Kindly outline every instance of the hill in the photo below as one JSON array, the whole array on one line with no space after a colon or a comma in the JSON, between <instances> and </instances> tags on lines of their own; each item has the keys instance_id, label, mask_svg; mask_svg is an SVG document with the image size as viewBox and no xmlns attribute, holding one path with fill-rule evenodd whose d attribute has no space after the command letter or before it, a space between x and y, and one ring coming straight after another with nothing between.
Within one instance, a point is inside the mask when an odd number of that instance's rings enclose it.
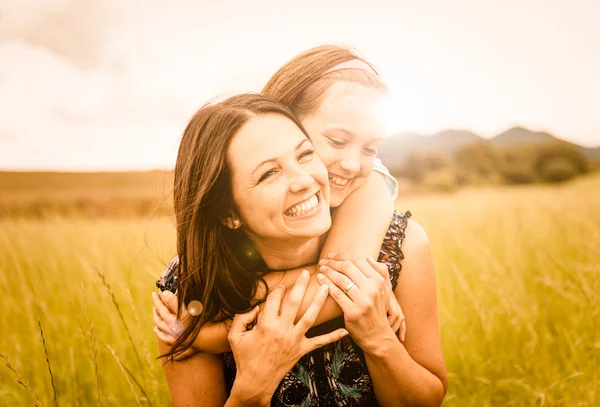
<instances>
[{"instance_id":1,"label":"hill","mask_svg":"<svg viewBox=\"0 0 600 407\"><path fill-rule=\"evenodd\" d=\"M479 142L487 143L494 147L504 147L539 144L551 142L563 142L575 146L583 152L589 159L596 160L600 159L600 147L591 148L582 146L566 141L546 132L537 132L521 127L515 127L505 131L490 139L486 139L472 132L465 130L448 130L430 135L422 135L414 133L401 133L389 136L380 148L378 154L384 164L390 167L394 167L401 163L408 153L438 152L450 155L462 147Z\"/></svg>"}]
</instances>

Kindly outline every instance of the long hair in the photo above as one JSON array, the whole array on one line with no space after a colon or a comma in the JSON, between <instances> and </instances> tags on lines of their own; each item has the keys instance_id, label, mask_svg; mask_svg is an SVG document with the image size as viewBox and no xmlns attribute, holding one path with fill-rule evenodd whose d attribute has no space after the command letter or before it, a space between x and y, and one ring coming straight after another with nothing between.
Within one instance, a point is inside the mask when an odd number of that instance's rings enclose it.
<instances>
[{"instance_id":1,"label":"long hair","mask_svg":"<svg viewBox=\"0 0 600 407\"><path fill-rule=\"evenodd\" d=\"M174 205L177 235L177 250L179 258L178 299L179 310L193 300L201 301L204 310L197 316L191 316L183 333L174 344L166 356L175 357L191 347L201 328L206 322L217 322L232 318L235 314L249 311L253 306L265 298L254 299L260 284L264 284L265 294L268 290L261 273L239 261L236 251L246 240L242 231L228 229L222 221L235 212L231 181L231 170L226 158L230 143L242 126L254 117L267 114L279 114L290 119L306 134L301 124L286 107L255 94L242 94L230 98L220 103L205 105L194 114L184 131L178 153L174 177Z\"/></svg>"},{"instance_id":2,"label":"long hair","mask_svg":"<svg viewBox=\"0 0 600 407\"><path fill-rule=\"evenodd\" d=\"M323 96L329 87L336 82L353 82L364 86L381 90L387 92L387 88L372 65L352 48L335 45L323 45L308 50L296 56L280 68L269 80L261 92L263 96L289 107L300 119L315 111L320 104ZM370 66L374 72L368 72L364 70L354 69L343 70L327 73L332 67L351 60L360 60Z\"/></svg>"}]
</instances>

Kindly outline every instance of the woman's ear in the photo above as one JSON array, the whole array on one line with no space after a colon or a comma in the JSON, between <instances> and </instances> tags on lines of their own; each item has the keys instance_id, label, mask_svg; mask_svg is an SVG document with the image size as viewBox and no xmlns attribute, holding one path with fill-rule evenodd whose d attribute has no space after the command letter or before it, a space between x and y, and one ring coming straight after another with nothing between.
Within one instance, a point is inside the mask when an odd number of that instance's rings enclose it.
<instances>
[{"instance_id":1,"label":"woman's ear","mask_svg":"<svg viewBox=\"0 0 600 407\"><path fill-rule=\"evenodd\" d=\"M225 218L221 219L221 223L228 228L233 230L237 229L241 227L241 222L239 218L235 215L230 215Z\"/></svg>"}]
</instances>

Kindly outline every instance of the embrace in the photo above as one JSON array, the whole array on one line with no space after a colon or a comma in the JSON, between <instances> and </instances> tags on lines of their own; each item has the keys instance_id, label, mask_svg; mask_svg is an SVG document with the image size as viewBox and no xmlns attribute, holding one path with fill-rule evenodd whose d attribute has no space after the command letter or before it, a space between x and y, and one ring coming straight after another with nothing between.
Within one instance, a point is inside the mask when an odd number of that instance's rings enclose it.
<instances>
[{"instance_id":1,"label":"embrace","mask_svg":"<svg viewBox=\"0 0 600 407\"><path fill-rule=\"evenodd\" d=\"M174 198L177 238L177 256L159 277L158 291L153 293L155 330L164 370L175 406L440 406L447 390L447 374L441 348L435 269L427 234L407 213L394 211L397 183L376 157L386 131L380 109L387 97L387 88L372 65L350 48L322 45L302 53L284 65L270 79L260 94L243 94L203 106L194 114L183 133L175 167Z\"/></svg>"}]
</instances>

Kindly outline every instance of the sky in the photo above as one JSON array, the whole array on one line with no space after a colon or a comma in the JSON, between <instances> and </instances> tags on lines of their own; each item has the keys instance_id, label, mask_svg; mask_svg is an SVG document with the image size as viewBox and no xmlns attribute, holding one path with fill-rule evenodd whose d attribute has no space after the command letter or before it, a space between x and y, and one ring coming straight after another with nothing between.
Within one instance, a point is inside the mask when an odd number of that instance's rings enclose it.
<instances>
[{"instance_id":1,"label":"sky","mask_svg":"<svg viewBox=\"0 0 600 407\"><path fill-rule=\"evenodd\" d=\"M258 0L253 2L234 0L175 0L171 2L152 0L0 0L0 169L101 170L166 169L174 166L180 135L194 111L212 98L247 91L259 91L268 79L286 60L311 47L329 42L353 46L378 68L390 89L392 109L389 119L391 130L429 134L448 129L468 129L488 138L516 125L553 134L585 146L600 146L600 4L597 0L410 0L302 0Z\"/></svg>"}]
</instances>

